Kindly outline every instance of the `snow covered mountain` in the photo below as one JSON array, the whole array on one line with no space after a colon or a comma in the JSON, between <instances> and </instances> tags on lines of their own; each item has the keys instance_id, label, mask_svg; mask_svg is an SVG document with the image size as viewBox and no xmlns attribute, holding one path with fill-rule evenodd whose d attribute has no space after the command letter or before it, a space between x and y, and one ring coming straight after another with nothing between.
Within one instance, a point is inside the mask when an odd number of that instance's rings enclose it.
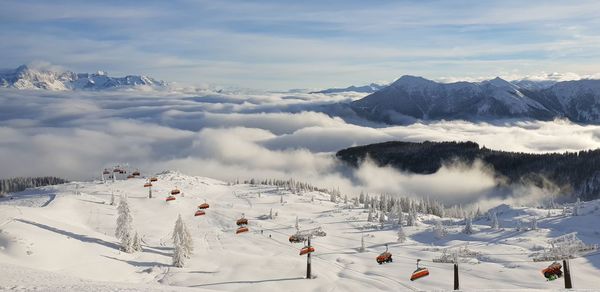
<instances>
[{"instance_id":1,"label":"snow covered mountain","mask_svg":"<svg viewBox=\"0 0 600 292\"><path fill-rule=\"evenodd\" d=\"M149 198L142 178L120 179L115 182L87 181L31 189L0 198L0 290L45 291L376 291L450 291L453 286L453 265L433 260L457 253L461 291L545 291L562 289L563 279L548 282L539 271L552 263L532 261L550 246L548 240L572 232L587 246L600 243L597 222L600 215L600 200L543 208L518 207L501 204L486 215L477 212L468 231L462 218L439 217L427 212L429 200L403 201L391 196L368 195L361 200L339 198L333 203L329 194L305 189L265 184L231 184L208 178L188 176L177 172L163 172L152 185L153 198ZM597 252L570 259L574 288L596 291L600 261ZM130 253L120 250L121 242L115 236L120 195L127 196L131 227L141 238L142 251ZM173 266L173 226L179 215L188 228L194 245L193 252L181 268ZM322 227L327 236L312 239L312 279L306 279L307 256L298 255L305 243L291 243L288 238L299 229L304 231ZM418 258L422 266L429 269L430 275L415 281L409 280ZM243 214L248 221L249 232L236 234L236 222ZM375 258L387 249L393 255L393 262L378 264ZM182 192L172 201L166 203L165 198L176 187ZM194 216L201 202L210 204L204 215Z\"/></svg>"},{"instance_id":2,"label":"snow covered mountain","mask_svg":"<svg viewBox=\"0 0 600 292\"><path fill-rule=\"evenodd\" d=\"M516 80L510 81L511 83L516 85L517 86L522 89L533 90L540 90L548 88L557 83L559 81L551 80L532 80L525 79L521 80Z\"/></svg>"},{"instance_id":3,"label":"snow covered mountain","mask_svg":"<svg viewBox=\"0 0 600 292\"><path fill-rule=\"evenodd\" d=\"M93 73L76 73L69 71L62 71L47 69L33 68L23 65L13 70L6 70L0 73L0 87L7 87L21 89L36 89L60 91L71 90L103 90L140 87L143 86L156 88L167 87L166 83L146 76L130 75L123 77L109 77L106 72L100 71Z\"/></svg>"},{"instance_id":4,"label":"snow covered mountain","mask_svg":"<svg viewBox=\"0 0 600 292\"><path fill-rule=\"evenodd\" d=\"M325 89L320 91L310 92L311 93L333 94L334 93L352 92L365 93L373 93L384 88L389 85L385 84L382 84L372 83L371 84L362 86L354 86L354 85L344 88L333 88Z\"/></svg>"},{"instance_id":5,"label":"snow covered mountain","mask_svg":"<svg viewBox=\"0 0 600 292\"><path fill-rule=\"evenodd\" d=\"M600 123L600 80L585 80L558 82L543 82L531 81L509 82L498 77L494 79L481 82L467 82L441 83L414 76L403 76L389 86L383 89L351 103L351 107L357 114L372 120L394 124L410 123L416 120L450 120L459 119L475 121L501 119L522 119L551 120L555 118L565 117L577 122Z\"/></svg>"}]
</instances>

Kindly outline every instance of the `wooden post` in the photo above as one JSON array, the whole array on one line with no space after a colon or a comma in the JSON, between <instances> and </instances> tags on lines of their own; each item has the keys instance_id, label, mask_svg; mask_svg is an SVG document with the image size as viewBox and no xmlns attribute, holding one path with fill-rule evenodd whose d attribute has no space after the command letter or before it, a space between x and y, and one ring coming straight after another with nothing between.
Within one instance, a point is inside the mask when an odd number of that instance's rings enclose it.
<instances>
[{"instance_id":1,"label":"wooden post","mask_svg":"<svg viewBox=\"0 0 600 292\"><path fill-rule=\"evenodd\" d=\"M563 260L564 272L564 279L565 289L573 289L572 284L570 270L569 263L567 259L565 259Z\"/></svg>"},{"instance_id":2,"label":"wooden post","mask_svg":"<svg viewBox=\"0 0 600 292\"><path fill-rule=\"evenodd\" d=\"M454 290L459 290L459 279L458 268L458 264L456 263L454 263Z\"/></svg>"},{"instance_id":3,"label":"wooden post","mask_svg":"<svg viewBox=\"0 0 600 292\"><path fill-rule=\"evenodd\" d=\"M306 278L309 279L311 279L311 252L308 252L307 255L307 274ZM311 236L308 236L308 247L310 250L311 244Z\"/></svg>"},{"instance_id":4,"label":"wooden post","mask_svg":"<svg viewBox=\"0 0 600 292\"><path fill-rule=\"evenodd\" d=\"M149 186L149 198L152 198L152 186Z\"/></svg>"}]
</instances>

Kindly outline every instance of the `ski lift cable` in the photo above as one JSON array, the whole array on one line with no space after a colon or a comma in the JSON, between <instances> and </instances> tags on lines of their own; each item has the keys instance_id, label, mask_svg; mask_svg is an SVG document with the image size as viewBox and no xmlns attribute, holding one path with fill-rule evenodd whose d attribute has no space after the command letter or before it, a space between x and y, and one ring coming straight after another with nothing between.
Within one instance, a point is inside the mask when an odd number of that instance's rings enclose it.
<instances>
[{"instance_id":1,"label":"ski lift cable","mask_svg":"<svg viewBox=\"0 0 600 292\"><path fill-rule=\"evenodd\" d=\"M347 266L344 266L336 262L328 260L323 258L317 254L312 256L324 262L330 263L343 269L348 270L364 275L364 272L359 271ZM414 287L411 286L401 282L391 277L377 273L373 273L371 272L372 275L378 276L390 280L403 286L404 287L413 291L420 291Z\"/></svg>"},{"instance_id":2,"label":"ski lift cable","mask_svg":"<svg viewBox=\"0 0 600 292\"><path fill-rule=\"evenodd\" d=\"M436 253L440 251L437 251L424 250L425 247L421 248L417 247L401 246L391 243L390 246L395 247L401 247L402 249L406 249L424 252ZM328 245L332 245L340 247L340 249L334 249L328 248L324 246L320 246L320 248L323 248L332 252L341 252L348 249L352 249L355 247L346 247L342 245L327 243ZM527 252L523 252L519 253L512 253L490 254L484 254L487 255L525 255L532 254ZM283 227L281 229L291 229L295 227L289 225L285 225L273 222L268 223ZM506 261L500 262L494 261L494 263L524 262L531 262L531 260L521 260L517 261ZM288 237L288 234L272 229L264 229L262 230L268 230ZM383 243L366 240L364 241L373 245L380 245ZM475 244L468 243L468 245L473 246L482 246L485 244L479 243L473 243ZM356 240L352 238L336 235L336 237L351 240ZM221 216L235 220L234 218L220 213ZM412 258L403 256L405 258L415 260L418 258ZM423 261L433 263L433 261L427 260L421 260ZM376 254L376 252L366 251L367 252ZM459 248L462 244L458 246Z\"/></svg>"},{"instance_id":3,"label":"ski lift cable","mask_svg":"<svg viewBox=\"0 0 600 292\"><path fill-rule=\"evenodd\" d=\"M425 250L423 249L428 247L419 247L401 246L397 246L401 243L389 243L391 247L392 246L401 247L402 249L406 249L424 252L434 252L436 253L440 251L435 251ZM484 254L487 255L527 255L532 254L529 252L522 252L518 253L513 253L491 254ZM364 240L365 243L368 243L374 245L382 245L382 243L380 242L376 242L368 240ZM337 235L335 237L351 240L356 240L355 238L351 238ZM478 245L480 244L473 244L469 243L469 246L481 246L484 244ZM441 249L448 248L452 248L450 247L438 247Z\"/></svg>"},{"instance_id":4,"label":"ski lift cable","mask_svg":"<svg viewBox=\"0 0 600 292\"><path fill-rule=\"evenodd\" d=\"M332 252L342 252L349 249L354 249L354 247L347 247L340 245L329 243L326 244L340 247L340 249L333 249L323 246L319 247L328 250ZM438 251L423 250L423 248L416 247L402 246L395 245L391 242L391 247L400 247L403 249L407 249L424 252L440 252ZM510 260L506 261L494 261L488 263L515 263L532 262L532 260ZM488 254L484 254L485 256L492 255L528 255L533 253L527 252L521 252L519 253L506 253ZM279 224L281 223L269 222L271 224L279 226L283 229L290 229L294 228L294 226ZM573 259L582 258L599 255L600 251L581 256L574 257ZM471 246L486 246L489 244L483 243L466 243L466 245ZM273 240L286 246L290 247L294 249L301 250L288 244L272 238ZM262 230L268 230L288 237L288 234L272 229L264 229ZM219 213L220 216L234 220L236 219L221 213L213 211L212 213ZM366 240L364 241L373 245L381 245L383 243ZM400 257L413 260L418 260L415 258L404 256L396 255L396 257ZM336 235L336 237L351 240L356 240L352 238ZM438 263L431 260L421 259L421 261L430 263ZM369 251L364 251L368 253L378 254L377 252ZM442 250L445 247L441 247Z\"/></svg>"}]
</instances>

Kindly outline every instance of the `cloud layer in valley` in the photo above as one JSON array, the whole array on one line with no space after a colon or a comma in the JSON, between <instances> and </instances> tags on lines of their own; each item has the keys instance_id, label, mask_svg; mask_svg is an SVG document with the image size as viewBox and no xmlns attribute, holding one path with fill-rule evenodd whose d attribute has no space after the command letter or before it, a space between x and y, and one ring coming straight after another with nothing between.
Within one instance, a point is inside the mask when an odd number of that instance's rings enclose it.
<instances>
[{"instance_id":1,"label":"cloud layer in valley","mask_svg":"<svg viewBox=\"0 0 600 292\"><path fill-rule=\"evenodd\" d=\"M367 162L356 170L349 169L334 158L335 151L351 146L392 140L415 141L474 141L487 148L535 153L573 151L600 147L600 127L574 124L567 121L539 122L507 122L503 124L472 123L461 121L446 121L405 126L383 126L371 127L348 123L338 117L331 117L321 112L309 111L327 100L331 102L346 99L341 96L319 96L304 94L240 94L206 93L200 96L146 92L51 92L2 89L0 102L0 177L53 175L74 179L98 178L101 169L116 163L125 163L153 172L169 169L227 180L254 178L294 178L327 188L336 187L352 195L361 191L426 196L466 200L485 197L494 190L495 180L483 164L470 167L450 165L431 175L411 175L389 168L381 168ZM542 191L527 189L532 194Z\"/></svg>"}]
</instances>

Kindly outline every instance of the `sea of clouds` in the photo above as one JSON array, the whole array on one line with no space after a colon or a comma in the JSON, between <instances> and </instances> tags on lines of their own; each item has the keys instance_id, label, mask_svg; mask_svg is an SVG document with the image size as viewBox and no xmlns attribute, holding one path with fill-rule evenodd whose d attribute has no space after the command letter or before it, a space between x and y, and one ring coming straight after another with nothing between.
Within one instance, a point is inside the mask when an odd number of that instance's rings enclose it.
<instances>
[{"instance_id":1,"label":"sea of clouds","mask_svg":"<svg viewBox=\"0 0 600 292\"><path fill-rule=\"evenodd\" d=\"M168 169L230 181L252 178L293 178L327 188L338 188L349 195L357 195L360 191L434 197L446 200L491 200L497 182L489 168L479 163L469 167L459 164L445 166L435 174L419 175L404 173L388 167L379 167L367 161L359 169L351 169L335 159L335 151L352 146L393 140L412 141L473 141L492 149L538 153L572 151L600 148L600 126L575 124L562 120L548 122L530 121L511 121L491 123L474 123L462 121L443 121L397 126L374 124L351 117L335 117L324 113L324 105L356 99L360 96L295 93L253 93L233 92L219 93L208 91L195 93L120 91L98 92L59 92L0 89L0 178L23 176L58 176L70 179L85 179L98 178L103 168L124 162L145 172L156 172ZM518 203L526 203L547 194L550 190L520 186Z\"/></svg>"}]
</instances>

